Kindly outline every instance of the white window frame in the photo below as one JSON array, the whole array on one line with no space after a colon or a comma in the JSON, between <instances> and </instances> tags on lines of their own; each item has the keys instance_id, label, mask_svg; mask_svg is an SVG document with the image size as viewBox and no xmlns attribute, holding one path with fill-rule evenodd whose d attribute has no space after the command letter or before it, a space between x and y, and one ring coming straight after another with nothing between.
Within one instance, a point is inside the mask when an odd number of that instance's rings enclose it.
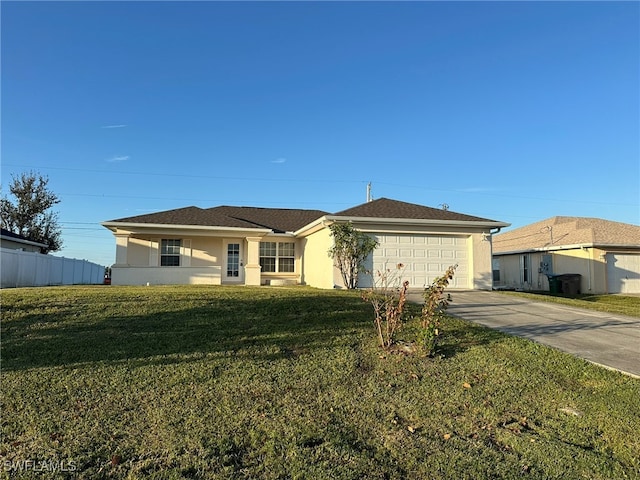
<instances>
[{"instance_id":1,"label":"white window frame","mask_svg":"<svg viewBox=\"0 0 640 480\"><path fill-rule=\"evenodd\" d=\"M295 242L277 241L269 241L265 242L260 242L259 249L259 260L263 273L295 273ZM265 259L273 260L274 266L274 270L265 270ZM287 260L291 261L291 270L283 270L283 264L282 260ZM267 244L275 244L275 255L271 254L274 251L269 246L269 251L265 252ZM288 250L289 246L293 247L291 251L286 251L284 255L283 251Z\"/></svg>"},{"instance_id":2,"label":"white window frame","mask_svg":"<svg viewBox=\"0 0 640 480\"><path fill-rule=\"evenodd\" d=\"M172 238L168 238L166 239L161 239L160 244L160 266L165 267L180 267L182 263L181 259L182 245L182 239ZM177 264L163 264L163 259L177 258Z\"/></svg>"}]
</instances>

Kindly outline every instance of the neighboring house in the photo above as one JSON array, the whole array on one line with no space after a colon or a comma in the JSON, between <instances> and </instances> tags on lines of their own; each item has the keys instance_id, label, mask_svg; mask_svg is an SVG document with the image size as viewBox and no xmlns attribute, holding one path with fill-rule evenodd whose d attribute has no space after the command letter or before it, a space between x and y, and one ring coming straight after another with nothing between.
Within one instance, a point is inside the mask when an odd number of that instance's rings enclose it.
<instances>
[{"instance_id":1,"label":"neighboring house","mask_svg":"<svg viewBox=\"0 0 640 480\"><path fill-rule=\"evenodd\" d=\"M580 274L580 293L640 293L640 226L592 218L557 216L530 225L497 235L493 238L493 256L494 286L527 290L549 290L549 274Z\"/></svg>"},{"instance_id":2,"label":"neighboring house","mask_svg":"<svg viewBox=\"0 0 640 480\"><path fill-rule=\"evenodd\" d=\"M42 248L46 248L48 245L41 243L32 241L18 234L16 234L4 229L0 229L0 247L15 250L20 250L30 252L40 252Z\"/></svg>"},{"instance_id":3,"label":"neighboring house","mask_svg":"<svg viewBox=\"0 0 640 480\"><path fill-rule=\"evenodd\" d=\"M112 267L112 285L156 284L233 284L250 285L302 284L320 288L343 288L340 272L334 267L328 252L333 243L329 227L333 222L352 222L357 229L377 239L380 244L368 261L366 266L373 271L404 263L404 276L413 288L422 288L444 272L452 264L458 265L452 288L491 289L491 231L510 224L438 209L382 198L333 214L324 211L223 206L202 209L195 206L103 222L103 226L111 230L116 238L116 262ZM358 286L365 287L371 284L371 276L363 276Z\"/></svg>"}]
</instances>

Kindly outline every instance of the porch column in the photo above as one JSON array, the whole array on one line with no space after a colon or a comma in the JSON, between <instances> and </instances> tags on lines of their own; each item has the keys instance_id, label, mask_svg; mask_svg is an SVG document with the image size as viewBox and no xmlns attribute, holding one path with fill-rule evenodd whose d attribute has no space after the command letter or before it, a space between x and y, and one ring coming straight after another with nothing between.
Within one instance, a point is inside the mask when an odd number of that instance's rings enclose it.
<instances>
[{"instance_id":1,"label":"porch column","mask_svg":"<svg viewBox=\"0 0 640 480\"><path fill-rule=\"evenodd\" d=\"M127 259L127 251L129 236L129 234L125 234L115 233L116 243L116 255L115 266L125 266L128 264Z\"/></svg>"},{"instance_id":2,"label":"porch column","mask_svg":"<svg viewBox=\"0 0 640 480\"><path fill-rule=\"evenodd\" d=\"M259 263L259 244L261 240L261 237L246 237L247 245L247 262L244 268L245 270L245 285L261 285L261 267Z\"/></svg>"}]
</instances>

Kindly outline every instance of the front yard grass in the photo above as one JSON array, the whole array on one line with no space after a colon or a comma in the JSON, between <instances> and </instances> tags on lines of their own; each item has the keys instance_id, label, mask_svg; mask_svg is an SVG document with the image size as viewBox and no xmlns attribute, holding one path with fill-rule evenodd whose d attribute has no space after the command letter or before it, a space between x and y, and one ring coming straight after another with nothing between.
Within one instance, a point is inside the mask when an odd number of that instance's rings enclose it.
<instances>
[{"instance_id":1,"label":"front yard grass","mask_svg":"<svg viewBox=\"0 0 640 480\"><path fill-rule=\"evenodd\" d=\"M177 478L490 479L497 478L640 479L640 381L596 366L544 346L452 318L446 320L439 354L434 358L385 353L376 346L371 307L355 293L304 288L190 287L66 287L2 290L2 435L0 450L4 478ZM47 462L48 468L38 473L25 462Z\"/></svg>"}]
</instances>

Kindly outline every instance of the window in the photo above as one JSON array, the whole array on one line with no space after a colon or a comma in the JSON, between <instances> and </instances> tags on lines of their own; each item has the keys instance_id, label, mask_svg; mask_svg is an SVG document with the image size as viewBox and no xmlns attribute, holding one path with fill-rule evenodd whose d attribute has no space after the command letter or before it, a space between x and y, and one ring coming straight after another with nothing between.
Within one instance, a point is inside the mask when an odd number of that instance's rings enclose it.
<instances>
[{"instance_id":1,"label":"window","mask_svg":"<svg viewBox=\"0 0 640 480\"><path fill-rule=\"evenodd\" d=\"M236 243L229 243L227 249L227 277L240 277L240 244Z\"/></svg>"},{"instance_id":2,"label":"window","mask_svg":"<svg viewBox=\"0 0 640 480\"><path fill-rule=\"evenodd\" d=\"M276 272L276 257L277 255L276 242L261 242L259 248L259 255L260 257L259 262L261 267L262 272Z\"/></svg>"},{"instance_id":3,"label":"window","mask_svg":"<svg viewBox=\"0 0 640 480\"><path fill-rule=\"evenodd\" d=\"M291 242L279 242L278 245L278 271L290 273L294 272L295 254L295 244Z\"/></svg>"},{"instance_id":4,"label":"window","mask_svg":"<svg viewBox=\"0 0 640 480\"><path fill-rule=\"evenodd\" d=\"M161 239L161 251L160 266L180 266L181 240L179 239Z\"/></svg>"},{"instance_id":5,"label":"window","mask_svg":"<svg viewBox=\"0 0 640 480\"><path fill-rule=\"evenodd\" d=\"M530 282L529 273L530 268L529 265L529 259L528 255L523 255L522 258L523 283L528 283Z\"/></svg>"},{"instance_id":6,"label":"window","mask_svg":"<svg viewBox=\"0 0 640 480\"><path fill-rule=\"evenodd\" d=\"M500 282L500 260L496 258L492 259L492 265L493 281L496 282Z\"/></svg>"},{"instance_id":7,"label":"window","mask_svg":"<svg viewBox=\"0 0 640 480\"><path fill-rule=\"evenodd\" d=\"M291 242L261 242L259 247L260 263L263 272L282 273L291 273L295 271L295 243Z\"/></svg>"}]
</instances>

